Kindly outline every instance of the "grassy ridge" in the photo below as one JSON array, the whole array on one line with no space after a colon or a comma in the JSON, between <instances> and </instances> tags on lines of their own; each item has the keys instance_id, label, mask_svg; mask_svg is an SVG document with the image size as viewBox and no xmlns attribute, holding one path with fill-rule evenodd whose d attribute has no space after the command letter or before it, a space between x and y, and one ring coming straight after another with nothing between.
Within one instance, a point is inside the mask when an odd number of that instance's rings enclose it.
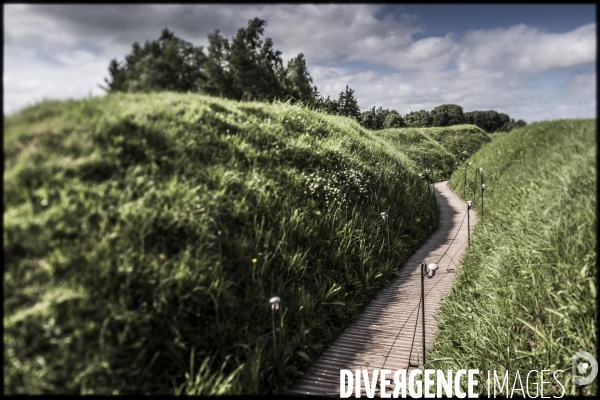
<instances>
[{"instance_id":1,"label":"grassy ridge","mask_svg":"<svg viewBox=\"0 0 600 400\"><path fill-rule=\"evenodd\" d=\"M491 140L489 135L474 125L458 125L450 127L387 129L378 132L382 141L388 141L399 153L404 155L415 163L420 173L425 167L430 166L433 171L433 179L439 181L449 179L455 168L455 162L461 158L469 156Z\"/></svg>"},{"instance_id":2,"label":"grassy ridge","mask_svg":"<svg viewBox=\"0 0 600 400\"><path fill-rule=\"evenodd\" d=\"M417 176L426 147L413 146L412 153L399 151L400 143L425 142L447 158L452 154L423 131L402 136L401 131L368 132L351 120L284 104L240 103L191 94L118 94L80 101L46 102L5 119L4 256L5 393L187 393L191 394L266 393L275 388L269 297L279 295L282 299L282 317L278 323L282 363L280 389L298 376L332 333L384 284L437 225L438 211L433 194ZM390 214L391 255L388 251L381 211ZM468 131L467 142L487 140L485 133Z\"/></svg>"},{"instance_id":3,"label":"grassy ridge","mask_svg":"<svg viewBox=\"0 0 600 400\"><path fill-rule=\"evenodd\" d=\"M547 369L565 371L556 374L569 395L578 393L571 376L571 358L577 350L596 354L596 289L593 281L596 271L596 120L560 120L534 124L497 137L472 157L473 166L467 169L466 199L474 201L474 207L481 218L481 189L473 193L474 169L482 166L486 185L484 201L484 218L474 230L471 245L466 253L452 293L443 302L439 314L439 330L434 347L429 351L430 369L478 369L483 372L478 393L487 393L487 370L508 371L511 389L516 371L520 369L525 386L524 371ZM464 186L464 171L462 167L451 176L450 184L462 197ZM561 395L562 389L556 384L550 388L546 384L544 394ZM583 389L583 393L597 393L597 380ZM535 386L530 382L531 395L535 394Z\"/></svg>"}]
</instances>

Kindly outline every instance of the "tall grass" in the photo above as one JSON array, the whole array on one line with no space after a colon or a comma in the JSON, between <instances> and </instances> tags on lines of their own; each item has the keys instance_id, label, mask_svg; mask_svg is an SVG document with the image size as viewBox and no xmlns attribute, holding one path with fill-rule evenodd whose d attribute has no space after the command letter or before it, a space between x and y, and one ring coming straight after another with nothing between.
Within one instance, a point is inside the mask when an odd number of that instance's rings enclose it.
<instances>
[{"instance_id":1,"label":"tall grass","mask_svg":"<svg viewBox=\"0 0 600 400\"><path fill-rule=\"evenodd\" d=\"M391 143L397 151L415 162L421 173L425 167L433 170L433 179L439 181L449 179L452 173L456 168L455 163L460 163L485 144L491 141L489 135L474 125L458 125L449 127L388 129L378 132L381 139Z\"/></svg>"},{"instance_id":2,"label":"tall grass","mask_svg":"<svg viewBox=\"0 0 600 400\"><path fill-rule=\"evenodd\" d=\"M405 154L386 135L402 136L400 131L368 132L349 119L322 114L287 104L240 103L189 94L162 93L158 94L117 94L79 101L46 102L5 119L4 261L5 393L103 394L156 393L216 394L265 393L281 391L298 377L330 337L385 283L437 225L438 211L433 194L418 177L419 159L428 149ZM281 361L280 384L276 384L268 299L276 294L282 298L282 312L277 322ZM379 214L384 210L390 215L391 256L387 254L387 233ZM447 150L420 131L420 138L442 153ZM467 136L489 141L483 132Z\"/></svg>"},{"instance_id":3,"label":"tall grass","mask_svg":"<svg viewBox=\"0 0 600 400\"><path fill-rule=\"evenodd\" d=\"M596 288L593 281L596 271L596 120L560 120L537 123L499 136L472 157L473 166L467 169L466 198L474 201L474 208L481 214L481 190L472 191L476 168L483 167L483 177L487 187L484 194L484 217L474 230L471 244L462 263L462 270L451 293L444 301L439 312L439 329L434 346L429 352L430 368L443 369L478 369L483 372L478 393L487 393L487 371L509 372L511 389L516 370L524 371L548 369L556 371L568 394L597 394L597 379L590 385L578 387L572 383L571 358L577 350L596 354ZM464 169L459 169L452 176L450 184L462 197L464 186ZM546 384L544 395L561 395L562 388L555 383L550 389ZM535 394L535 386L530 384L531 393Z\"/></svg>"}]
</instances>

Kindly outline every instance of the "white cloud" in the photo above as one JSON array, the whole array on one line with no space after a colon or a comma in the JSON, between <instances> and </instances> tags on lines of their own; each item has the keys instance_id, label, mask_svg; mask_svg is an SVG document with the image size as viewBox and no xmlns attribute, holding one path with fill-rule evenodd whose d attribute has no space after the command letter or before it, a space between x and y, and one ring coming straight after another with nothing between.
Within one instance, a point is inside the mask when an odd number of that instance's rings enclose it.
<instances>
[{"instance_id":1,"label":"white cloud","mask_svg":"<svg viewBox=\"0 0 600 400\"><path fill-rule=\"evenodd\" d=\"M339 69L335 68L331 68L316 66L310 69L310 73L314 80L319 80L319 81L339 78L341 76Z\"/></svg>"},{"instance_id":2,"label":"white cloud","mask_svg":"<svg viewBox=\"0 0 600 400\"><path fill-rule=\"evenodd\" d=\"M399 22L390 15L385 16L382 20L375 17L375 13L380 10L380 6L358 4L352 5L329 4L325 5L305 4L307 5L285 5L265 8L264 16L268 23L268 35L273 38L277 46L285 48L284 54L294 55L301 52L310 57L311 61L318 63L343 57L343 61L369 60L375 57L379 60L384 52L410 46L412 35L425 31L420 27L415 25L413 17L407 16Z\"/></svg>"},{"instance_id":3,"label":"white cloud","mask_svg":"<svg viewBox=\"0 0 600 400\"><path fill-rule=\"evenodd\" d=\"M475 30L467 32L461 42L463 50L460 55L459 62L460 68L467 70L471 68L484 68L494 70L502 69L525 73L541 72L559 68L565 68L592 63L596 61L596 23L586 25L572 31L560 34L540 32L536 29L528 27L523 24L507 28L488 30Z\"/></svg>"},{"instance_id":4,"label":"white cloud","mask_svg":"<svg viewBox=\"0 0 600 400\"><path fill-rule=\"evenodd\" d=\"M353 89L362 109L370 108L374 105L397 109L401 114L420 109L430 109L444 103L460 104L465 110L492 109L529 121L549 118L573 111L581 100L584 115L595 116L596 73L581 71L596 61L596 24L589 24L565 33L549 33L524 25L485 30L472 30L461 36L451 33L414 39L416 33L427 33L414 15L374 17L384 9L380 6L362 4L240 5L11 5L4 5L4 111L10 113L45 97L59 98L78 97L104 93L97 87L108 74L108 64L112 58L122 59L130 51L132 43L156 39L164 27L174 30L177 35L198 45L207 45L207 34L217 29L230 37L256 15L266 21L265 36L273 38L276 49L281 50L284 62L303 52L315 84L323 95L335 98L348 85ZM538 78L541 72L561 70L570 71L570 78L549 92L548 82Z\"/></svg>"},{"instance_id":5,"label":"white cloud","mask_svg":"<svg viewBox=\"0 0 600 400\"><path fill-rule=\"evenodd\" d=\"M5 46L4 53L5 60L11 60L5 63L3 79L4 91L4 112L9 114L34 103L46 98L61 99L86 97L90 95L101 95L105 92L96 85L103 83L103 77L108 75L107 70L108 65L105 59L85 50L59 53L55 55L57 63L40 60L38 52L30 48L20 48L13 45Z\"/></svg>"}]
</instances>

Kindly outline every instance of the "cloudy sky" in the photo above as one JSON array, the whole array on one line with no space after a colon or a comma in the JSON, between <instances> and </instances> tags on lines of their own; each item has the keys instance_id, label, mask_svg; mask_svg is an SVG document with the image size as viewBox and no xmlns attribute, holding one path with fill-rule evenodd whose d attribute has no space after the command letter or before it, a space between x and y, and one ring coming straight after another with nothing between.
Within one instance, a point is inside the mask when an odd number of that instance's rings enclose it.
<instances>
[{"instance_id":1,"label":"cloudy sky","mask_svg":"<svg viewBox=\"0 0 600 400\"><path fill-rule=\"evenodd\" d=\"M98 86L108 75L108 66L111 59L123 60L130 51L132 43L157 39L165 26L180 37L197 45L207 45L207 34L217 29L230 38L254 16L266 21L265 36L272 38L276 49L282 51L284 62L301 52L305 55L311 75L320 92L335 99L347 84L354 90L362 110L377 106L395 109L402 114L447 103L461 105L465 111L493 109L528 122L559 118L596 117L596 5L407 5L316 4L244 5L44 5L4 4L4 112L9 115L44 98L78 98L105 94Z\"/></svg>"}]
</instances>

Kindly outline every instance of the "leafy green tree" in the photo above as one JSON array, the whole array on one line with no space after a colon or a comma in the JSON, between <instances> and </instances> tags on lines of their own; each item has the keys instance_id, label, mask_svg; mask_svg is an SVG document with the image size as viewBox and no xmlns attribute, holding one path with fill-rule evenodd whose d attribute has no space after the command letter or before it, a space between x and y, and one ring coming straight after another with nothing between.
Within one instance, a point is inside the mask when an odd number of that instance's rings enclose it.
<instances>
[{"instance_id":1,"label":"leafy green tree","mask_svg":"<svg viewBox=\"0 0 600 400\"><path fill-rule=\"evenodd\" d=\"M391 110L387 115L384 122L383 126L385 129L396 128L401 128L405 126L405 124L404 120L396 110Z\"/></svg>"},{"instance_id":2,"label":"leafy green tree","mask_svg":"<svg viewBox=\"0 0 600 400\"><path fill-rule=\"evenodd\" d=\"M268 38L263 42L259 36L264 34L264 27L265 21L258 18L255 18L249 21L248 27L239 29L237 34L232 41L229 57L229 67L233 80L233 89L232 98L240 100L252 100L267 101L283 97L283 88L278 78L281 74L279 70L283 68L280 51L274 51L272 39Z\"/></svg>"},{"instance_id":3,"label":"leafy green tree","mask_svg":"<svg viewBox=\"0 0 600 400\"><path fill-rule=\"evenodd\" d=\"M375 115L375 107L374 105L373 109L367 110L362 112L360 116L359 123L364 127L371 130L375 129L376 124Z\"/></svg>"},{"instance_id":4,"label":"leafy green tree","mask_svg":"<svg viewBox=\"0 0 600 400\"><path fill-rule=\"evenodd\" d=\"M383 129L384 125L385 119L389 113L389 109L385 109L384 110L382 106L379 106L375 112L375 129L379 130Z\"/></svg>"},{"instance_id":5,"label":"leafy green tree","mask_svg":"<svg viewBox=\"0 0 600 400\"><path fill-rule=\"evenodd\" d=\"M404 127L404 121L400 115L396 110L383 109L380 105L377 109L374 105L373 108L362 112L360 115L359 121L362 126L368 129L375 130Z\"/></svg>"},{"instance_id":6,"label":"leafy green tree","mask_svg":"<svg viewBox=\"0 0 600 400\"><path fill-rule=\"evenodd\" d=\"M162 32L160 38L155 41L147 42L141 47L136 41L132 47L132 52L126 57L125 64L121 66L113 59L109 66L110 80L106 79L109 91L144 92L167 90L183 92L194 90L200 82L204 80L203 65L206 58L201 48L196 48L190 43L176 37L174 33L165 28Z\"/></svg>"},{"instance_id":7,"label":"leafy green tree","mask_svg":"<svg viewBox=\"0 0 600 400\"><path fill-rule=\"evenodd\" d=\"M205 94L228 98L233 98L233 81L229 69L228 56L229 58L229 42L226 37L221 36L219 30L215 30L215 32L208 35L209 45L207 49L208 55L205 64L205 70L206 80L200 82L197 89Z\"/></svg>"},{"instance_id":8,"label":"leafy green tree","mask_svg":"<svg viewBox=\"0 0 600 400\"><path fill-rule=\"evenodd\" d=\"M519 128L527 125L528 124L524 121L520 119L521 120L515 121L514 119L510 119L510 121L506 122L499 131L506 132L510 132L511 130Z\"/></svg>"},{"instance_id":9,"label":"leafy green tree","mask_svg":"<svg viewBox=\"0 0 600 400\"><path fill-rule=\"evenodd\" d=\"M525 121L519 120L522 121L518 124L505 113L499 113L493 110L489 110L487 111L474 111L465 113L465 123L476 125L488 133L497 132L507 132L517 127L526 125Z\"/></svg>"},{"instance_id":10,"label":"leafy green tree","mask_svg":"<svg viewBox=\"0 0 600 400\"><path fill-rule=\"evenodd\" d=\"M474 121L473 112L464 112L464 122L465 124L469 124L474 125Z\"/></svg>"},{"instance_id":11,"label":"leafy green tree","mask_svg":"<svg viewBox=\"0 0 600 400\"><path fill-rule=\"evenodd\" d=\"M430 112L423 110L419 110L421 111L411 112L405 115L404 120L407 127L431 127L433 124L433 118Z\"/></svg>"},{"instance_id":12,"label":"leafy green tree","mask_svg":"<svg viewBox=\"0 0 600 400\"><path fill-rule=\"evenodd\" d=\"M126 85L126 77L124 69L116 59L112 59L109 65L109 70L110 78L103 78L108 86L104 86L98 85L103 89L109 92L112 91L125 91Z\"/></svg>"},{"instance_id":13,"label":"leafy green tree","mask_svg":"<svg viewBox=\"0 0 600 400\"><path fill-rule=\"evenodd\" d=\"M434 108L431 113L433 121L432 120L432 125L436 127L440 127L456 125L463 124L464 122L463 107L453 104L444 104Z\"/></svg>"},{"instance_id":14,"label":"leafy green tree","mask_svg":"<svg viewBox=\"0 0 600 400\"><path fill-rule=\"evenodd\" d=\"M315 108L316 109L320 111L328 114L337 115L339 114L339 105L337 101L335 100L331 100L329 96L328 95L327 99L320 97L317 100Z\"/></svg>"},{"instance_id":15,"label":"leafy green tree","mask_svg":"<svg viewBox=\"0 0 600 400\"><path fill-rule=\"evenodd\" d=\"M158 40L147 42L141 47L137 42L133 44L131 53L126 56L123 64L113 59L109 65L109 78L104 78L107 86L102 88L108 91L143 92L167 90L176 91L195 91L210 95L239 100L251 100L268 101L287 98L293 101L301 101L307 105L314 105L319 95L306 66L306 61L302 53L290 60L286 68L282 65L281 52L274 50L272 38L260 39L264 33L264 21L258 18L251 19L246 28L241 28L231 41L220 34L218 30L208 35L209 43L206 55L201 47L197 47L179 38L171 31L164 29ZM324 107L339 112L340 107L330 99Z\"/></svg>"},{"instance_id":16,"label":"leafy green tree","mask_svg":"<svg viewBox=\"0 0 600 400\"><path fill-rule=\"evenodd\" d=\"M347 84L344 92L340 92L338 100L339 108L339 114L345 116L353 118L358 119L360 115L360 111L357 100L354 96L354 90L349 88Z\"/></svg>"},{"instance_id":17,"label":"leafy green tree","mask_svg":"<svg viewBox=\"0 0 600 400\"><path fill-rule=\"evenodd\" d=\"M301 53L296 57L291 59L288 63L282 80L285 92L287 96L300 101L307 105L315 103L317 96L317 90L316 86L312 85L313 81L306 66L306 62L303 53Z\"/></svg>"}]
</instances>

